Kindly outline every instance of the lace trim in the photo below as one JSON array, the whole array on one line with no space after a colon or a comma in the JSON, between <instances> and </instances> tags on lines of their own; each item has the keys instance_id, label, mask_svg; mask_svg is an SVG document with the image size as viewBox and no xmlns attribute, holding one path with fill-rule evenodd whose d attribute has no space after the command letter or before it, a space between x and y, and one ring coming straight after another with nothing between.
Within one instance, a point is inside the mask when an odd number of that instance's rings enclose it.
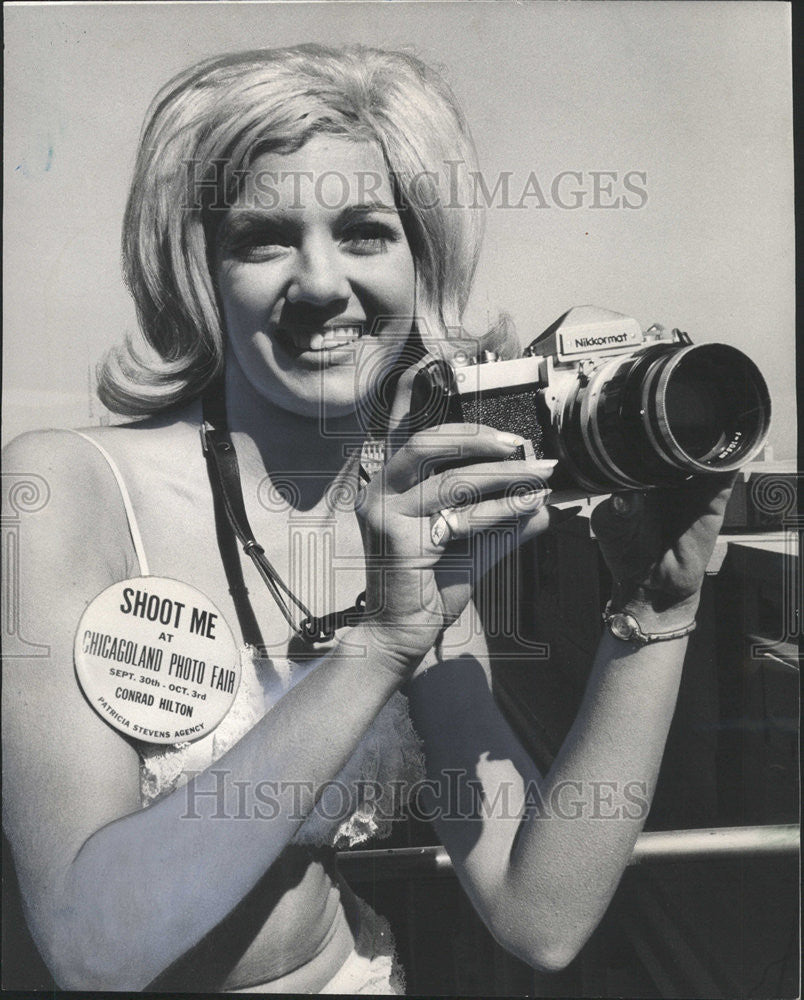
<instances>
[{"instance_id":1,"label":"lace trim","mask_svg":"<svg viewBox=\"0 0 804 1000\"><path fill-rule=\"evenodd\" d=\"M383 839L388 837L408 800L411 788L424 777L424 754L422 745L409 717L407 698L397 691L377 716L350 759L294 837L297 843L319 846L329 844L336 847L355 846L372 838Z\"/></svg>"},{"instance_id":2,"label":"lace trim","mask_svg":"<svg viewBox=\"0 0 804 1000\"><path fill-rule=\"evenodd\" d=\"M361 899L356 897L360 918L360 927L354 951L331 981L321 990L321 994L364 995L406 995L405 975L396 952L396 944L389 922Z\"/></svg>"},{"instance_id":3,"label":"lace trim","mask_svg":"<svg viewBox=\"0 0 804 1000\"><path fill-rule=\"evenodd\" d=\"M381 839L390 835L394 821L401 813L413 785L424 777L424 749L410 719L407 698L397 691L378 714L348 762L332 782L294 838L295 843L318 846L354 846L374 837ZM231 710L213 733L197 742L169 745L138 744L141 766L141 800L145 808L187 782L187 771L203 770L220 758L304 676L318 666L317 662L301 665L260 656L252 646L241 649L241 683Z\"/></svg>"}]
</instances>

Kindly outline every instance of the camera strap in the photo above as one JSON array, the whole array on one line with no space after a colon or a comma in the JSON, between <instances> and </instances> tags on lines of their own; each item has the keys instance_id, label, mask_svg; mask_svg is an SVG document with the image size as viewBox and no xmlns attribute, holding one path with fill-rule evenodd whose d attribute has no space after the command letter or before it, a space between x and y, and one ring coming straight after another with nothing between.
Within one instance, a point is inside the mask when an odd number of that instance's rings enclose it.
<instances>
[{"instance_id":1,"label":"camera strap","mask_svg":"<svg viewBox=\"0 0 804 1000\"><path fill-rule=\"evenodd\" d=\"M296 635L308 645L331 641L338 629L359 623L364 616L365 592L360 594L352 607L320 617L314 616L306 605L292 592L271 563L254 536L245 509L236 450L229 434L223 385L216 385L202 398L201 440L215 500L219 547L245 641L262 646L259 627L250 604L236 550L235 537L252 561L284 617Z\"/></svg>"}]
</instances>

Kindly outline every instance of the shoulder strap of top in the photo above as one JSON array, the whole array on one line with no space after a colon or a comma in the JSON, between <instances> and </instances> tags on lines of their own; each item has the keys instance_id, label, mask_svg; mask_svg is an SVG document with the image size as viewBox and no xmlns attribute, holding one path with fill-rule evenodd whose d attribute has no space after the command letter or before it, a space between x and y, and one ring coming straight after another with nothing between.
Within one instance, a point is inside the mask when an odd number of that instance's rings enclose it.
<instances>
[{"instance_id":1,"label":"shoulder strap of top","mask_svg":"<svg viewBox=\"0 0 804 1000\"><path fill-rule=\"evenodd\" d=\"M128 489L117 464L106 450L92 437L78 430L71 430L71 432L83 438L95 447L106 461L117 483L126 514L129 531L138 562L141 576L146 576L150 574L148 563L137 521Z\"/></svg>"}]
</instances>

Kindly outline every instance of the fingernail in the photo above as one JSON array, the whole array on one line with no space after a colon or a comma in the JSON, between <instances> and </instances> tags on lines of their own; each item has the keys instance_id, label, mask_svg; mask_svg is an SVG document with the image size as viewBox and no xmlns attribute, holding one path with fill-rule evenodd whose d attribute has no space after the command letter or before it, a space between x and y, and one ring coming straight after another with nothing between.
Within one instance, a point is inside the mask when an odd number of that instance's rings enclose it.
<instances>
[{"instance_id":1,"label":"fingernail","mask_svg":"<svg viewBox=\"0 0 804 1000\"><path fill-rule=\"evenodd\" d=\"M552 490L548 489L541 489L526 494L522 494L516 497L516 505L521 510L532 510L544 505L547 498L552 494Z\"/></svg>"},{"instance_id":2,"label":"fingernail","mask_svg":"<svg viewBox=\"0 0 804 1000\"><path fill-rule=\"evenodd\" d=\"M524 438L520 436L505 432L499 432L496 436L497 440L502 444L514 448L523 446L525 442Z\"/></svg>"},{"instance_id":3,"label":"fingernail","mask_svg":"<svg viewBox=\"0 0 804 1000\"><path fill-rule=\"evenodd\" d=\"M532 458L528 459L524 459L530 467L544 467L552 469L559 463L554 459L544 459Z\"/></svg>"}]
</instances>

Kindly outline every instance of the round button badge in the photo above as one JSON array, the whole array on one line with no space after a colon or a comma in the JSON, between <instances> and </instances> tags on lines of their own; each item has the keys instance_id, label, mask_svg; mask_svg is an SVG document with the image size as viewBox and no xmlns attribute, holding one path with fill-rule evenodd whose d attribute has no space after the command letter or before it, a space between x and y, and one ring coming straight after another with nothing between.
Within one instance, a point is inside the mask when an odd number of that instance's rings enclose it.
<instances>
[{"instance_id":1,"label":"round button badge","mask_svg":"<svg viewBox=\"0 0 804 1000\"><path fill-rule=\"evenodd\" d=\"M229 627L217 607L201 592L185 583L170 578L149 576L129 579L109 586L88 605L79 623L74 646L75 669L81 688L93 708L108 724L138 740L158 744L193 741L211 732L231 709L240 681L240 666L236 643Z\"/></svg>"}]
</instances>

